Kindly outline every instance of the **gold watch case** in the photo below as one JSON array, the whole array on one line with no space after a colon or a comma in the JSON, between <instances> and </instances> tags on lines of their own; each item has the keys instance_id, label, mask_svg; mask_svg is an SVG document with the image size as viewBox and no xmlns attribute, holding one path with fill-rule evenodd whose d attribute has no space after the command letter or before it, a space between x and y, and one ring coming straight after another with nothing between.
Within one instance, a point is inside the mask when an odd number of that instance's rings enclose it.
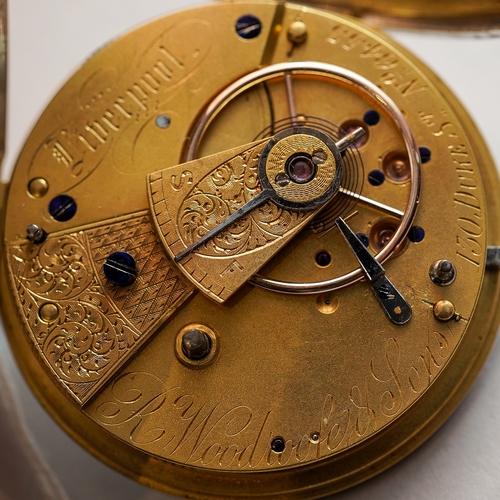
<instances>
[{"instance_id":1,"label":"gold watch case","mask_svg":"<svg viewBox=\"0 0 500 500\"><path fill-rule=\"evenodd\" d=\"M427 29L453 31L486 30L498 30L500 26L500 6L496 0L489 0L478 2L469 2L465 0L454 0L443 2L428 0L409 0L405 2L392 2L388 0L373 2L369 0L311 0L310 4L320 7L334 9L363 19L369 22L382 26L402 27L412 29Z\"/></svg>"},{"instance_id":2,"label":"gold watch case","mask_svg":"<svg viewBox=\"0 0 500 500\"><path fill-rule=\"evenodd\" d=\"M482 366L498 328L498 175L480 134L457 100L432 72L386 36L351 18L294 4L227 2L175 13L122 36L93 55L57 94L33 129L15 167L3 204L2 313L14 354L33 391L60 425L94 455L140 482L172 494L197 498L318 498L352 486L380 472L410 453L437 429L461 401ZM360 128L365 132L324 175L343 175L331 202L301 211L268 202L180 261L179 252L257 195L263 185L259 167L270 136L286 142L286 166L297 153L313 158L328 136L338 145L344 133ZM354 255L337 228L342 216L384 268L390 281L411 306L411 318L400 325L380 305ZM126 286L111 283L105 266L120 265L109 256L124 250L137 262L137 279ZM209 337L209 354L196 359L188 355L182 338L193 330ZM26 229L33 223L43 229L42 236L26 238ZM439 264L450 261L457 278L449 278ZM206 200L224 200L216 211ZM260 34L245 39L256 28Z\"/></svg>"}]
</instances>

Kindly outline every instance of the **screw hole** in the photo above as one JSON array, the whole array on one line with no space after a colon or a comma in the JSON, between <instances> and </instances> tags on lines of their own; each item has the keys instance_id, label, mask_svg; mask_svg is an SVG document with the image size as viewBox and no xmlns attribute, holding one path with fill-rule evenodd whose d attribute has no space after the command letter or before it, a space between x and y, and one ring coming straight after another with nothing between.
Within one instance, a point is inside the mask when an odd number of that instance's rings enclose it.
<instances>
[{"instance_id":1,"label":"screw hole","mask_svg":"<svg viewBox=\"0 0 500 500\"><path fill-rule=\"evenodd\" d=\"M363 120L367 125L372 126L378 124L380 120L380 116L378 112L374 110L368 110L364 115Z\"/></svg>"},{"instance_id":2,"label":"screw hole","mask_svg":"<svg viewBox=\"0 0 500 500\"><path fill-rule=\"evenodd\" d=\"M316 255L315 259L318 266L323 267L327 267L331 262L332 258L330 253L326 251L321 251L316 254Z\"/></svg>"},{"instance_id":3,"label":"screw hole","mask_svg":"<svg viewBox=\"0 0 500 500\"><path fill-rule=\"evenodd\" d=\"M276 453L281 453L283 452L285 448L285 443L286 445L284 438L280 437L276 437L272 439L271 444L271 450Z\"/></svg>"},{"instance_id":4,"label":"screw hole","mask_svg":"<svg viewBox=\"0 0 500 500\"><path fill-rule=\"evenodd\" d=\"M422 164L424 164L430 161L431 159L432 154L430 149L426 147L419 147L419 150L421 158Z\"/></svg>"},{"instance_id":5,"label":"screw hole","mask_svg":"<svg viewBox=\"0 0 500 500\"><path fill-rule=\"evenodd\" d=\"M310 438L313 443L317 443L319 441L320 437L320 436L319 432L313 432L310 437Z\"/></svg>"},{"instance_id":6,"label":"screw hole","mask_svg":"<svg viewBox=\"0 0 500 500\"><path fill-rule=\"evenodd\" d=\"M155 121L157 127L161 129L165 129L169 127L171 123L171 119L169 115L165 114L160 114L162 115L158 115Z\"/></svg>"},{"instance_id":7,"label":"screw hole","mask_svg":"<svg viewBox=\"0 0 500 500\"><path fill-rule=\"evenodd\" d=\"M413 226L410 230L408 234L408 238L411 242L416 243L422 242L425 237L425 232L423 228L419 226Z\"/></svg>"}]
</instances>

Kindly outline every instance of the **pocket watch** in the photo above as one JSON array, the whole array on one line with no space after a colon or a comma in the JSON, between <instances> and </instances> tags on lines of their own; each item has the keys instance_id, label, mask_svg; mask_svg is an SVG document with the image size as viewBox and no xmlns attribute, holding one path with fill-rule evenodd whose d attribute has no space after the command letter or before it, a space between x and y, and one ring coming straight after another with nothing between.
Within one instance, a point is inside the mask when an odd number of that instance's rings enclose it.
<instances>
[{"instance_id":1,"label":"pocket watch","mask_svg":"<svg viewBox=\"0 0 500 500\"><path fill-rule=\"evenodd\" d=\"M404 458L435 432L461 401L485 361L498 327L499 261L498 174L479 132L457 99L429 69L382 32L344 14L296 4L242 1L214 3L167 15L137 28L100 49L62 87L39 118L21 151L4 196L2 212L2 314L13 353L34 394L67 433L104 462L140 482L173 495L194 498L319 498L338 492L374 476Z\"/></svg>"}]
</instances>

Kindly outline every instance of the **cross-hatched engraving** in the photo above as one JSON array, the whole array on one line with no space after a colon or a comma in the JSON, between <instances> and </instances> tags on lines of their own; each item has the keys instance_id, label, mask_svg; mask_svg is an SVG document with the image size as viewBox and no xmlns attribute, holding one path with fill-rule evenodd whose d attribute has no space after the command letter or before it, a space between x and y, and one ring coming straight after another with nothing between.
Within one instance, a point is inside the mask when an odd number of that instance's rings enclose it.
<instances>
[{"instance_id":1,"label":"cross-hatched engraving","mask_svg":"<svg viewBox=\"0 0 500 500\"><path fill-rule=\"evenodd\" d=\"M17 300L24 315L23 319L33 343L50 373L79 404L85 404L137 350L149 337L193 292L193 287L180 275L175 266L165 254L147 215L143 213L114 223L105 222L88 229L50 237L40 246L26 241L9 247L11 278L17 292ZM128 251L137 262L138 276L132 285L121 287L106 281L102 266L108 255L117 251ZM53 317L48 318L48 310Z\"/></svg>"}]
</instances>

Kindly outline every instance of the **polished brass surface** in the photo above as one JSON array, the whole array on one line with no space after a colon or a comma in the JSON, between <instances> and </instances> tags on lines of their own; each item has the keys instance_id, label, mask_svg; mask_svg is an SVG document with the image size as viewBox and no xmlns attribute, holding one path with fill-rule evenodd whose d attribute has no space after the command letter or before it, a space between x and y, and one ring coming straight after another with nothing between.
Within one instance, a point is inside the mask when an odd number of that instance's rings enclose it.
<instances>
[{"instance_id":1,"label":"polished brass surface","mask_svg":"<svg viewBox=\"0 0 500 500\"><path fill-rule=\"evenodd\" d=\"M433 310L437 320L443 321L447 321L455 317L455 307L450 301L446 300L441 300L435 303Z\"/></svg>"},{"instance_id":2,"label":"polished brass surface","mask_svg":"<svg viewBox=\"0 0 500 500\"><path fill-rule=\"evenodd\" d=\"M318 498L365 480L403 458L438 428L460 401L480 369L498 327L500 282L497 269L485 269L487 247L500 245L497 173L479 134L457 101L433 74L385 36L350 18L289 4L233 2L208 6L163 18L120 38L95 54L63 88L38 121L21 154L6 196L2 243L2 311L16 357L35 393L56 419L76 439L102 459L141 482L178 495L194 498ZM276 231L294 233L289 239L272 233L279 251L266 254L257 251L269 242L260 232L248 254L265 278L277 283L325 283L353 273L363 274L333 221L342 216L355 233L362 235L412 309L412 320L401 326L388 320L365 280L347 280L332 288L277 291L244 283L223 304L208 292L218 288L174 262L176 234L186 231L182 208L208 189L217 201L222 184L233 201L245 196L242 182L227 183L226 166L236 162L239 174L259 161L260 147L282 129L314 127L336 140L340 123L362 122L368 132L366 142L348 150L342 160L342 188L322 211L305 222L263 210L259 217L282 224ZM134 283L121 288L106 281L101 267L108 254L126 250L137 261L138 277ZM211 337L211 352L199 360L190 359L182 348L183 334L196 329ZM218 269L209 244L191 257L205 258L205 271L225 285L240 263ZM436 286L428 276L432 263L449 259L456 266L456 280L448 286ZM62 194L71 194L78 207L73 218L60 222L50 215L49 203ZM251 40L240 39L233 28L237 19L250 12L262 21L262 34ZM290 53L287 27L299 19L307 26L308 38ZM375 88L372 96L347 78L310 69L334 65ZM48 232L44 243L27 241L25 230L32 223ZM403 164L388 171L386 157L404 154ZM420 166L419 145L432 151L431 160ZM402 118L395 120L382 98L386 95ZM373 227L392 228L390 236L372 233ZM244 233L252 230L252 217L240 221ZM380 120L369 126L366 112L376 112ZM406 178L405 156L415 167ZM281 69L271 77L263 76L269 67ZM218 214L211 223L221 222L228 214Z\"/></svg>"}]
</instances>

